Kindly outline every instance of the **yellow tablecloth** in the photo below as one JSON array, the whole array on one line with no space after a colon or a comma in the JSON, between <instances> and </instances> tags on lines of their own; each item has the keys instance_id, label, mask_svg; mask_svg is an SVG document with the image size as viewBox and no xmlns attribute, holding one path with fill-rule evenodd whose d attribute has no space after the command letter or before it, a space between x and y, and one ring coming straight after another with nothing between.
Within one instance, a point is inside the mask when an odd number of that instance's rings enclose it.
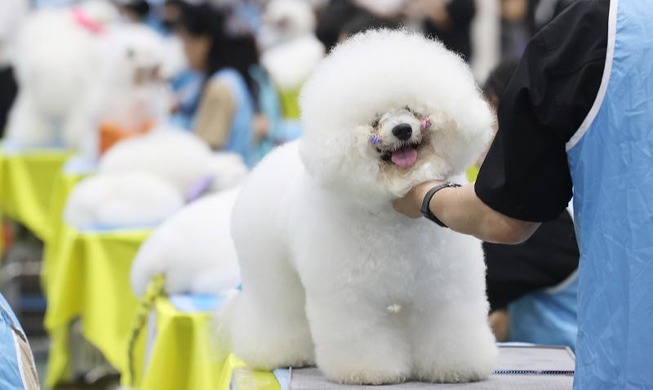
<instances>
[{"instance_id":1,"label":"yellow tablecloth","mask_svg":"<svg viewBox=\"0 0 653 390\"><path fill-rule=\"evenodd\" d=\"M48 236L45 242L43 264L41 270L41 279L44 292L47 298L47 282L50 277L51 269L56 262L56 258L59 252L59 245L62 241L62 235L64 223L63 220L63 211L70 193L76 184L83 179L86 175L65 172L64 170L60 170L55 179L52 187L50 204L46 222L48 226Z\"/></svg>"},{"instance_id":2,"label":"yellow tablecloth","mask_svg":"<svg viewBox=\"0 0 653 390\"><path fill-rule=\"evenodd\" d=\"M301 113L298 101L301 89L302 88L297 88L293 90L279 90L279 95L281 106L282 116L287 119L299 119Z\"/></svg>"},{"instance_id":3,"label":"yellow tablecloth","mask_svg":"<svg viewBox=\"0 0 653 390\"><path fill-rule=\"evenodd\" d=\"M64 225L61 231L56 253L51 254L47 259L45 284L48 303L45 320L45 325L52 339L46 384L50 387L61 381L71 379L69 367L70 358L67 343L67 329L71 321L79 316L82 320L82 333L85 338L100 350L112 366L121 371L127 367L127 346L134 316L138 305L138 299L132 293L129 282L129 274L133 259L140 245L150 234L150 230L134 231L83 232Z\"/></svg>"},{"instance_id":4,"label":"yellow tablecloth","mask_svg":"<svg viewBox=\"0 0 653 390\"><path fill-rule=\"evenodd\" d=\"M68 150L54 150L39 150L16 153L8 153L0 150L0 208L3 214L22 223L38 237L46 241L50 232L50 225L48 221L48 217L52 211L50 206L52 201L53 187L59 176L63 165L73 152Z\"/></svg>"},{"instance_id":5,"label":"yellow tablecloth","mask_svg":"<svg viewBox=\"0 0 653 390\"><path fill-rule=\"evenodd\" d=\"M145 364L145 348L139 349L132 362L134 377L123 375L122 380L124 386L132 386L141 390L180 390L184 389L201 390L228 390L234 370L238 369L238 375L245 375L249 383L257 383L256 390L280 390L278 383L272 373L247 370L244 363L232 355L222 360L218 359L217 346L212 333L212 311L185 312L178 310L165 295L154 298L153 310L154 316L150 316L150 321L155 321L153 340L149 341L147 362ZM140 323L139 340L136 344L143 343L149 332L145 331L146 323Z\"/></svg>"}]
</instances>

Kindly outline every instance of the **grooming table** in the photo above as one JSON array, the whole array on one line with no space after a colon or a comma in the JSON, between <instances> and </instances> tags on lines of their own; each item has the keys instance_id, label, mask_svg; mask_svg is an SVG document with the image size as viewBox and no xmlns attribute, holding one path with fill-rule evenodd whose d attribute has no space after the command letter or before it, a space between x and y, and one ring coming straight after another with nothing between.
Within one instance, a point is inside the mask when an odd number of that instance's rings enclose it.
<instances>
[{"instance_id":1,"label":"grooming table","mask_svg":"<svg viewBox=\"0 0 653 390\"><path fill-rule=\"evenodd\" d=\"M275 374L280 390L342 390L365 389L389 389L398 390L402 389L465 390L565 390L572 389L575 362L573 353L567 347L556 347L509 344L501 344L499 350L499 357L497 370L488 380L480 382L459 384L434 384L414 382L408 382L403 384L380 386L349 386L337 384L330 382L315 368L276 370ZM252 388L252 381L256 381L256 377L248 374L247 369L236 369L232 381L231 390L243 390Z\"/></svg>"}]
</instances>

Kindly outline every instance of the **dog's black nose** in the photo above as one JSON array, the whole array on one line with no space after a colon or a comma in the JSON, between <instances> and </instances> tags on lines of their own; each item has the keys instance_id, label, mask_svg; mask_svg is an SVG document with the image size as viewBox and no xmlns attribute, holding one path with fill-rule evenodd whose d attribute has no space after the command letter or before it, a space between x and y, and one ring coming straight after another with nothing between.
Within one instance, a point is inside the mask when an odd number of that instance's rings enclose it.
<instances>
[{"instance_id":1,"label":"dog's black nose","mask_svg":"<svg viewBox=\"0 0 653 390\"><path fill-rule=\"evenodd\" d=\"M399 124L392 129L392 132L394 136L403 141L409 140L412 134L412 127L408 124Z\"/></svg>"}]
</instances>

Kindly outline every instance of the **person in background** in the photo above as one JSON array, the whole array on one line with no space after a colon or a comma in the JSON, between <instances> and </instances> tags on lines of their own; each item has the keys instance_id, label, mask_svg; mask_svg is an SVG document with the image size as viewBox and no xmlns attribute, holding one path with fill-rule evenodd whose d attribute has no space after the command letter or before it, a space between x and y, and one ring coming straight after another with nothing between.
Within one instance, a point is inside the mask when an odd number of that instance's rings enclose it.
<instances>
[{"instance_id":1,"label":"person in background","mask_svg":"<svg viewBox=\"0 0 653 390\"><path fill-rule=\"evenodd\" d=\"M348 38L358 33L361 33L373 29L385 28L392 29L399 28L400 24L396 22L379 18L367 13L362 13L350 19L341 26L338 42L342 42Z\"/></svg>"},{"instance_id":2,"label":"person in background","mask_svg":"<svg viewBox=\"0 0 653 390\"><path fill-rule=\"evenodd\" d=\"M124 0L118 3L121 14L129 21L135 23L142 23L146 22L150 12L150 5L147 0Z\"/></svg>"},{"instance_id":3,"label":"person in background","mask_svg":"<svg viewBox=\"0 0 653 390\"><path fill-rule=\"evenodd\" d=\"M469 63L473 54L471 47L471 25L476 13L476 9L475 0L413 0L406 3L405 13L409 15L425 15L426 17L423 23L423 31L428 36L436 38L442 42L447 48L461 55L465 61Z\"/></svg>"},{"instance_id":4,"label":"person in background","mask_svg":"<svg viewBox=\"0 0 653 390\"><path fill-rule=\"evenodd\" d=\"M500 15L501 31L500 37L501 41L501 58L505 61L516 60L520 58L530 40L535 32L535 26L532 19L532 10L531 5L534 1L524 0L501 0L500 5L501 17Z\"/></svg>"},{"instance_id":5,"label":"person in background","mask_svg":"<svg viewBox=\"0 0 653 390\"><path fill-rule=\"evenodd\" d=\"M229 20L229 13L222 9L215 8L206 2L198 5L184 4L176 33L181 37L190 68L203 76L203 82L200 94L196 101L191 130L214 150L225 150L240 154L248 166L252 166L255 162L254 146L257 138L264 134L266 127L265 119L257 114L256 101L256 83L249 70L258 63L258 55L253 35L245 30L240 30L237 24Z\"/></svg>"},{"instance_id":6,"label":"person in background","mask_svg":"<svg viewBox=\"0 0 653 390\"><path fill-rule=\"evenodd\" d=\"M316 31L316 36L325 46L327 53L337 44L342 37L343 33L347 36L347 33L343 31L343 27L351 23L371 23L380 26L394 26L400 23L400 15L391 16L378 14L365 6L370 1L342 0L333 0L319 13Z\"/></svg>"}]
</instances>

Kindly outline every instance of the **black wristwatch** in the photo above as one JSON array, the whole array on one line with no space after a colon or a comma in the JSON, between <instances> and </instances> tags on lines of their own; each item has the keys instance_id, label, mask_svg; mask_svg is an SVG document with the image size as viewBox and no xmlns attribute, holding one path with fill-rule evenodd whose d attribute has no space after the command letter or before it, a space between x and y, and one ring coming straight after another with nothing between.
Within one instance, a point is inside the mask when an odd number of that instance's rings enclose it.
<instances>
[{"instance_id":1,"label":"black wristwatch","mask_svg":"<svg viewBox=\"0 0 653 390\"><path fill-rule=\"evenodd\" d=\"M429 205L432 198L437 192L444 188L452 188L461 187L461 185L447 181L443 183L430 189L426 194L422 202L420 210L421 214L428 219L434 222L440 226L446 228L447 226L434 215L430 210Z\"/></svg>"}]
</instances>

